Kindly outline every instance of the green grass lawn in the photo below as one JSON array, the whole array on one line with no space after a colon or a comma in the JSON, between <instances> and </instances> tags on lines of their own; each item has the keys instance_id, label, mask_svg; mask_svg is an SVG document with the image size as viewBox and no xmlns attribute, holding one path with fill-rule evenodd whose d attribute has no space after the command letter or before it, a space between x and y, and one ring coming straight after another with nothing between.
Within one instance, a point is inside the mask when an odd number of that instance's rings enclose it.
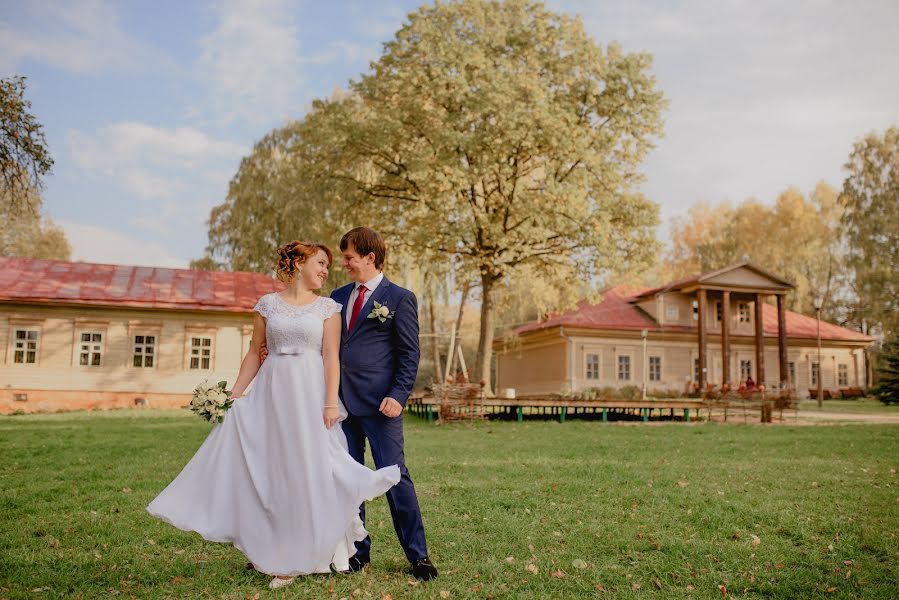
<instances>
[{"instance_id":1,"label":"green grass lawn","mask_svg":"<svg viewBox=\"0 0 899 600\"><path fill-rule=\"evenodd\" d=\"M729 596L756 598L899 598L899 426L875 425L805 427L713 424L612 425L593 422L500 422L435 426L407 417L407 457L421 502L432 556L442 577L421 585L402 573L406 566L382 498L370 504L369 525L375 540L373 565L360 575L308 577L276 593L266 589L267 576L244 570L245 558L230 546L205 542L198 535L181 532L148 516L143 508L177 473L206 436L208 425L180 411L114 411L0 418L0 598L117 597L161 598L172 597L385 599L416 598L722 598L721 585Z\"/></svg>"}]
</instances>

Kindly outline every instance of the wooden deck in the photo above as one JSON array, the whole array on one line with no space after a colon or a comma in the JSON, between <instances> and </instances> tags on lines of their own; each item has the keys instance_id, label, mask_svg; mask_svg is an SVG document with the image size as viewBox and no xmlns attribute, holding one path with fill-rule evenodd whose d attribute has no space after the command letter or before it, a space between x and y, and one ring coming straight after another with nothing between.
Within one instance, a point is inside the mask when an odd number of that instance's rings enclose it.
<instances>
[{"instance_id":1,"label":"wooden deck","mask_svg":"<svg viewBox=\"0 0 899 600\"><path fill-rule=\"evenodd\" d=\"M602 400L569 400L556 397L540 396L526 396L512 399L502 398L490 398L474 400L467 405L472 408L487 409L494 414L501 412L514 414L519 422L523 421L525 408L541 410L543 415L548 408L551 415L557 416L560 422L564 422L569 414L600 414L603 422L608 421L609 411L633 411L629 414L640 414L644 422L648 421L653 411L669 410L672 417L675 410L683 410L683 421L691 421L691 410L695 410L697 415L706 405L702 400L669 400L665 399L640 401ZM439 413L440 399L432 397L410 397L406 409L413 414L425 418L429 422L435 421Z\"/></svg>"}]
</instances>

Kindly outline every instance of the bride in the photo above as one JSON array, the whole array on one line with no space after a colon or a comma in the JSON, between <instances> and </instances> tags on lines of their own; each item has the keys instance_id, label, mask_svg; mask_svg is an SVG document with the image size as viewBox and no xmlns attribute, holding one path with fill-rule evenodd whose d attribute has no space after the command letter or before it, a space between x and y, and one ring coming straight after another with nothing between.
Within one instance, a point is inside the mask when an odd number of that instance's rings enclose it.
<instances>
[{"instance_id":1,"label":"bride","mask_svg":"<svg viewBox=\"0 0 899 600\"><path fill-rule=\"evenodd\" d=\"M341 304L315 293L326 281L333 254L325 245L295 241L279 248L278 277L287 283L286 290L261 297L256 306L251 346L242 363L232 391L235 402L176 479L146 508L150 514L186 531L195 531L209 541L230 542L248 557L255 569L275 577L268 585L273 589L289 584L298 575L348 570L355 543L368 535L359 516L359 504L387 491L400 480L400 469L394 465L373 471L355 461L348 453L344 432L336 424L347 416L338 399ZM270 355L262 364L258 352L264 344Z\"/></svg>"}]
</instances>

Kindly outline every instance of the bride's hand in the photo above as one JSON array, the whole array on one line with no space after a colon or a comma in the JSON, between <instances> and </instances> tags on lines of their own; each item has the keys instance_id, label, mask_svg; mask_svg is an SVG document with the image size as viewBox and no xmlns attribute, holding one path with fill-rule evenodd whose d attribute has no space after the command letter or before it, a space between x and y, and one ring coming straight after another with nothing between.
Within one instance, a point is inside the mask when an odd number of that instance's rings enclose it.
<instances>
[{"instance_id":1,"label":"bride's hand","mask_svg":"<svg viewBox=\"0 0 899 600\"><path fill-rule=\"evenodd\" d=\"M325 427L329 429L339 420L340 414L339 408L336 406L325 406L323 413L323 419Z\"/></svg>"}]
</instances>

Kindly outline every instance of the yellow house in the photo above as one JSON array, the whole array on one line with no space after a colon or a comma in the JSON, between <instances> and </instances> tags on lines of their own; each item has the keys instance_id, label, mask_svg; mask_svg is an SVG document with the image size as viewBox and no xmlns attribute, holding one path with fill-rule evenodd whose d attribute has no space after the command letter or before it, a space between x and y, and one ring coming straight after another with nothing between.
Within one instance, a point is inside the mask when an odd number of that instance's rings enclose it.
<instances>
[{"instance_id":1,"label":"yellow house","mask_svg":"<svg viewBox=\"0 0 899 600\"><path fill-rule=\"evenodd\" d=\"M251 336L254 306L259 297L282 287L275 279L256 273L224 272L96 264L0 257L0 413L136 406L173 407L186 405L196 384L204 379L234 381Z\"/></svg>"},{"instance_id":2,"label":"yellow house","mask_svg":"<svg viewBox=\"0 0 899 600\"><path fill-rule=\"evenodd\" d=\"M784 297L793 287L790 283L749 263L742 264L680 280L654 289L613 288L603 293L600 303L579 302L577 308L521 327L495 342L498 388L513 388L519 395L567 392L599 387L645 386L649 391L685 392L726 385L733 390L746 383L763 384L769 389L791 387L804 397L817 388L820 374L822 388L830 392L865 387L866 359L865 350L874 340L860 333L784 309ZM821 342L820 367L817 341L819 325Z\"/></svg>"}]
</instances>

